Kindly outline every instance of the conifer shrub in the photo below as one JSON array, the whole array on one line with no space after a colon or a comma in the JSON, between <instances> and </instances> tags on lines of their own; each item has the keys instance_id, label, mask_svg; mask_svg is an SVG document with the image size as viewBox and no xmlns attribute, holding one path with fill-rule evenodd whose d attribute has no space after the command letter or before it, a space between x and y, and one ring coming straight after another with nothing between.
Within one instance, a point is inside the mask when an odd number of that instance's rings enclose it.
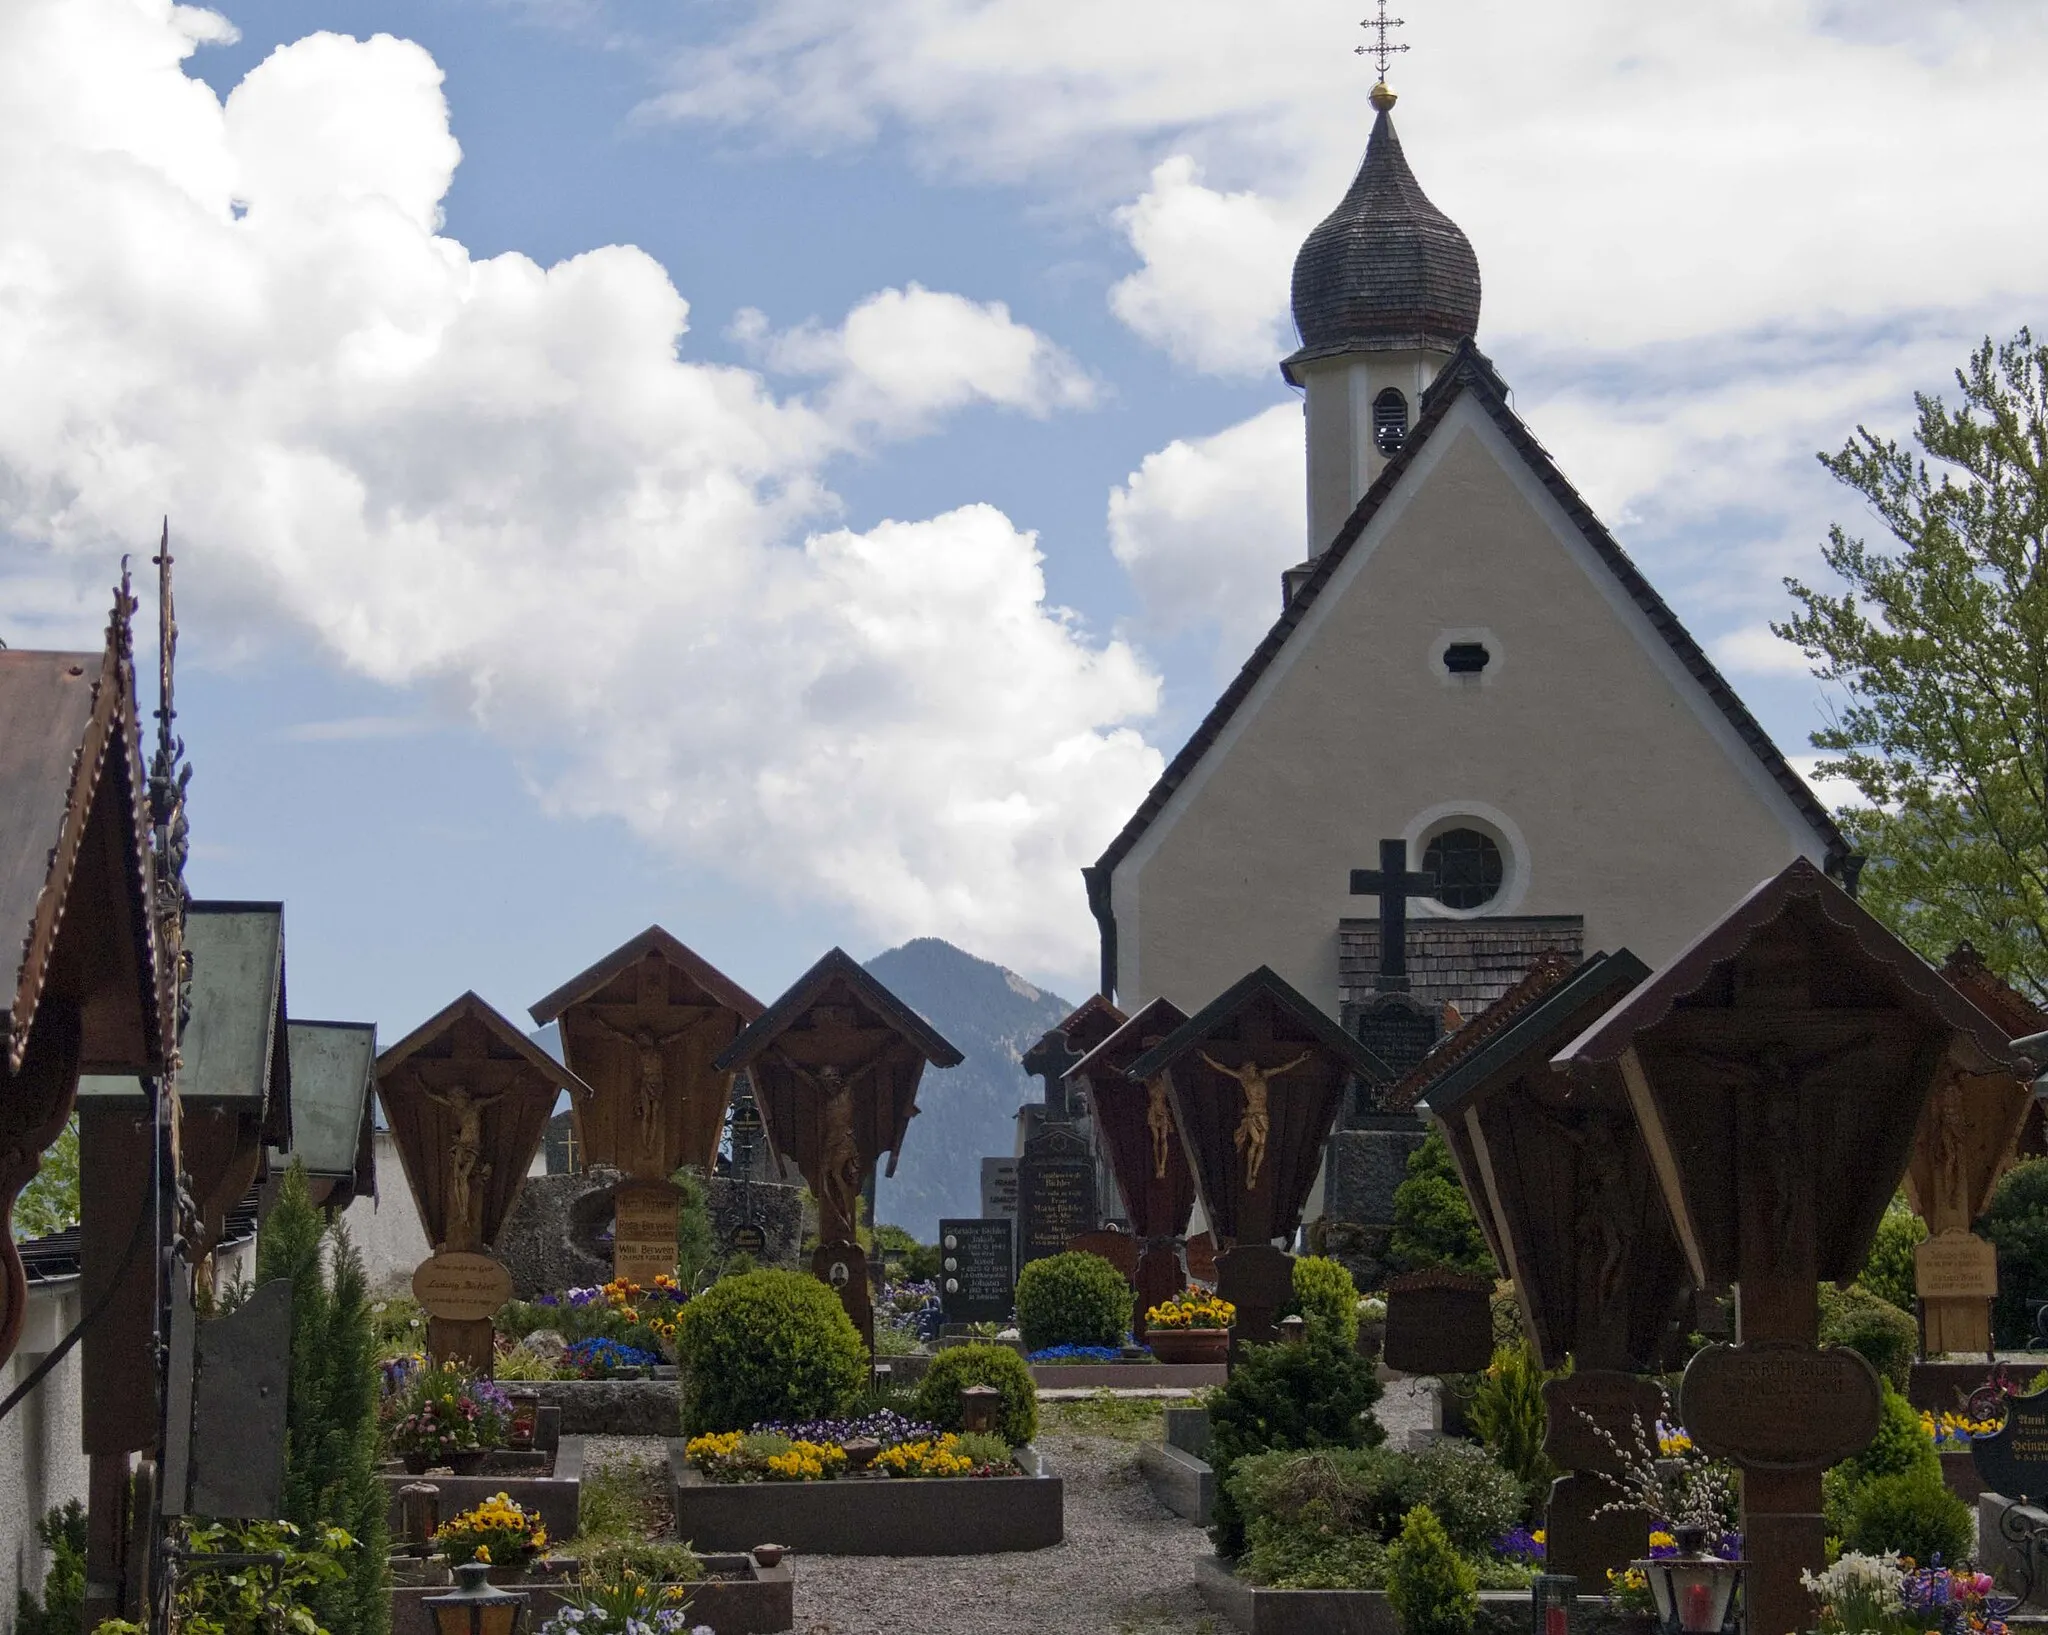
<instances>
[{"instance_id":1,"label":"conifer shrub","mask_svg":"<svg viewBox=\"0 0 2048 1635\"><path fill-rule=\"evenodd\" d=\"M1902 1391L1906 1387L1910 1366L1918 1345L1917 1322L1892 1304L1856 1284L1843 1291L1825 1283L1819 1286L1819 1336L1822 1346L1844 1346L1861 1354L1884 1380Z\"/></svg>"},{"instance_id":2,"label":"conifer shrub","mask_svg":"<svg viewBox=\"0 0 2048 1635\"><path fill-rule=\"evenodd\" d=\"M835 1416L846 1408L867 1381L867 1350L836 1294L816 1278L792 1270L758 1270L723 1279L683 1307L675 1324L684 1435L749 1429L763 1420L796 1423Z\"/></svg>"},{"instance_id":3,"label":"conifer shrub","mask_svg":"<svg viewBox=\"0 0 2048 1635\"><path fill-rule=\"evenodd\" d=\"M1439 1265L1470 1274L1493 1277L1499 1274L1457 1174L1446 1141L1439 1130L1432 1128L1422 1144L1408 1156L1405 1178L1394 1195L1394 1222L1388 1257L1397 1268L1406 1272Z\"/></svg>"},{"instance_id":4,"label":"conifer shrub","mask_svg":"<svg viewBox=\"0 0 2048 1635\"><path fill-rule=\"evenodd\" d=\"M1472 1567L1458 1555L1438 1518L1427 1505L1416 1505L1404 1519L1400 1538L1390 1553L1387 1593L1405 1635L1468 1635L1478 1612L1477 1578Z\"/></svg>"},{"instance_id":5,"label":"conifer shrub","mask_svg":"<svg viewBox=\"0 0 2048 1635\"><path fill-rule=\"evenodd\" d=\"M1960 1564L1970 1557L1974 1542L1972 1508L1948 1489L1939 1474L1918 1470L1874 1477L1858 1486L1849 1499L1846 1524L1842 1537L1844 1549L1867 1553L1897 1552L1921 1564Z\"/></svg>"},{"instance_id":6,"label":"conifer shrub","mask_svg":"<svg viewBox=\"0 0 2048 1635\"><path fill-rule=\"evenodd\" d=\"M1542 1449L1548 1421L1541 1388L1552 1376L1543 1369L1527 1339L1517 1334L1514 1343L1497 1347L1491 1366L1478 1377L1466 1414L1467 1421L1497 1462L1521 1485L1529 1512L1541 1506L1558 1469Z\"/></svg>"},{"instance_id":7,"label":"conifer shrub","mask_svg":"<svg viewBox=\"0 0 2048 1635\"><path fill-rule=\"evenodd\" d=\"M1032 1261L1018 1276L1015 1295L1018 1324L1026 1349L1033 1352L1060 1345L1120 1347L1130 1327L1134 1292L1119 1270L1105 1258L1090 1253L1070 1251Z\"/></svg>"},{"instance_id":8,"label":"conifer shrub","mask_svg":"<svg viewBox=\"0 0 2048 1635\"><path fill-rule=\"evenodd\" d=\"M1302 1342L1247 1347L1226 1384L1211 1391L1208 1400L1211 1434L1209 1461L1217 1479L1211 1531L1220 1553L1237 1556L1245 1546L1244 1516L1231 1492L1230 1477L1237 1460L1272 1451L1376 1446L1384 1440L1384 1430L1370 1414L1382 1391L1371 1363L1327 1333L1312 1331Z\"/></svg>"},{"instance_id":9,"label":"conifer shrub","mask_svg":"<svg viewBox=\"0 0 2048 1635\"><path fill-rule=\"evenodd\" d=\"M1408 1507L1426 1507L1453 1547L1464 1555L1476 1558L1490 1555L1495 1540L1522 1521L1527 1506L1523 1486L1482 1448L1460 1439L1447 1437L1431 1443L1409 1459L1405 1490Z\"/></svg>"},{"instance_id":10,"label":"conifer shrub","mask_svg":"<svg viewBox=\"0 0 2048 1635\"><path fill-rule=\"evenodd\" d=\"M2027 1300L2048 1297L2048 1159L2033 1159L2016 1165L2001 1178L1977 1230L1996 1247L1999 1291L1994 1308L1997 1341L2001 1346L2020 1347L2030 1343L2034 1334Z\"/></svg>"},{"instance_id":11,"label":"conifer shrub","mask_svg":"<svg viewBox=\"0 0 2048 1635\"><path fill-rule=\"evenodd\" d=\"M339 1222L330 1224L311 1199L302 1165L294 1162L282 1182L276 1204L259 1231L256 1283L282 1278L292 1284L292 1324L283 1517L305 1539L318 1539L338 1527L355 1542L338 1557L339 1570L309 1573L302 1589L315 1620L329 1635L384 1635L389 1628L387 1499L377 1471L378 1372L376 1327L360 1255Z\"/></svg>"},{"instance_id":12,"label":"conifer shrub","mask_svg":"<svg viewBox=\"0 0 2048 1635\"><path fill-rule=\"evenodd\" d=\"M76 1499L59 1508L53 1508L36 1523L36 1534L49 1556L40 1599L23 1588L18 1588L14 1635L78 1635L84 1599L87 1520L83 1505Z\"/></svg>"},{"instance_id":13,"label":"conifer shrub","mask_svg":"<svg viewBox=\"0 0 2048 1635\"><path fill-rule=\"evenodd\" d=\"M938 1352L915 1391L913 1417L945 1431L962 1429L961 1389L976 1385L994 1386L1002 1395L999 1430L1013 1448L1030 1444L1037 1432L1037 1392L1027 1362L1008 1346L998 1344L951 1346Z\"/></svg>"},{"instance_id":14,"label":"conifer shrub","mask_svg":"<svg viewBox=\"0 0 2048 1635\"><path fill-rule=\"evenodd\" d=\"M1308 1323L1325 1325L1343 1345L1355 1346L1359 1328L1358 1291L1351 1272L1340 1262L1326 1256L1309 1255L1296 1258L1292 1270L1292 1299L1288 1311L1300 1314Z\"/></svg>"}]
</instances>

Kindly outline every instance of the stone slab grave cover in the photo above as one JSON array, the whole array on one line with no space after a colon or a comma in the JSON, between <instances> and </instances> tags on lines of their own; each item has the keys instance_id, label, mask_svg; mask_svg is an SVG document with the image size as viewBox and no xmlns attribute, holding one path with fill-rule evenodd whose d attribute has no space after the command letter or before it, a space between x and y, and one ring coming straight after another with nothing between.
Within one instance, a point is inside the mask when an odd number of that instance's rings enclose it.
<instances>
[{"instance_id":1,"label":"stone slab grave cover","mask_svg":"<svg viewBox=\"0 0 2048 1635\"><path fill-rule=\"evenodd\" d=\"M1005 1322L1014 1308L1015 1280L1012 1222L1005 1219L950 1218L939 1221L939 1246L941 1253L940 1291L945 1320L950 1323Z\"/></svg>"},{"instance_id":2,"label":"stone slab grave cover","mask_svg":"<svg viewBox=\"0 0 2048 1635\"><path fill-rule=\"evenodd\" d=\"M530 1007L536 1025L559 1024L565 1058L585 1087L570 1099L581 1164L616 1167L633 1183L619 1190L614 1275L644 1286L675 1270L674 1229L678 1200L668 1178L686 1164L707 1175L714 1169L733 1089L734 1073L715 1064L720 1052L763 1010L760 1002L659 926L654 925Z\"/></svg>"},{"instance_id":3,"label":"stone slab grave cover","mask_svg":"<svg viewBox=\"0 0 2048 1635\"><path fill-rule=\"evenodd\" d=\"M516 1203L560 1090L582 1093L587 1087L475 994L467 992L377 1058L377 1089L425 1232L438 1260L457 1257L445 1271L430 1272L415 1287L430 1295L445 1287L449 1297L439 1311L429 1304L428 1349L437 1362L459 1358L486 1375L492 1366L490 1314L479 1310L472 1258L487 1258Z\"/></svg>"},{"instance_id":4,"label":"stone slab grave cover","mask_svg":"<svg viewBox=\"0 0 2048 1635\"><path fill-rule=\"evenodd\" d=\"M1280 1304L1270 1301L1276 1285L1262 1255L1235 1255L1237 1248L1271 1250L1275 1240L1293 1237L1320 1166L1325 1143L1355 1079L1384 1080L1387 1070L1312 1003L1268 967L1260 966L1131 1063L1127 1075L1142 1084L1166 1074L1174 1114L1210 1225L1224 1249L1218 1256L1219 1293L1239 1308L1232 1346L1271 1341Z\"/></svg>"},{"instance_id":5,"label":"stone slab grave cover","mask_svg":"<svg viewBox=\"0 0 2048 1635\"><path fill-rule=\"evenodd\" d=\"M1567 1074L1552 1067L1551 1056L1647 978L1649 969L1625 950L1577 962L1564 955L1544 954L1521 981L1462 1028L1395 1096L1413 1095L1428 1105L1498 1265L1512 1281L1525 1330L1546 1368L1577 1365L1571 1378L1552 1382L1545 1451L1563 1470L1547 1498L1549 1569L1595 1583L1642 1553L1650 1519L1643 1511L1597 1515L1617 1494L1604 1478L1620 1474L1601 1432L1624 1448L1653 1443L1660 1395L1637 1375L1653 1372L1663 1335L1685 1306L1691 1275L1619 1071L1610 1066Z\"/></svg>"},{"instance_id":6,"label":"stone slab grave cover","mask_svg":"<svg viewBox=\"0 0 2048 1635\"><path fill-rule=\"evenodd\" d=\"M1158 997L1106 1034L1068 1074L1068 1080L1088 1101L1104 1143L1138 1250L1135 1267L1128 1273L1135 1287L1132 1334L1143 1337L1145 1311L1171 1298L1185 1285L1184 1242L1197 1194L1195 1175L1173 1110L1169 1084L1163 1074L1144 1082L1132 1078L1127 1069L1138 1056L1158 1046L1189 1018L1169 1000Z\"/></svg>"},{"instance_id":7,"label":"stone slab grave cover","mask_svg":"<svg viewBox=\"0 0 2048 1635\"><path fill-rule=\"evenodd\" d=\"M812 1270L836 1289L873 1352L872 1310L864 1257L855 1239L859 1200L885 1150L892 1175L913 1115L924 1067L958 1065L962 1055L917 1014L841 950L834 947L740 1034L713 1063L721 1071L747 1070L753 1083L771 1147L780 1159L793 1160L818 1201L821 1240Z\"/></svg>"},{"instance_id":8,"label":"stone slab grave cover","mask_svg":"<svg viewBox=\"0 0 2048 1635\"><path fill-rule=\"evenodd\" d=\"M1821 1470L1875 1433L1877 1395L1859 1358L1818 1348L1817 1282L1852 1278L1864 1263L1884 1209L1904 1173L1926 1103L1948 1074L2021 1070L2004 1032L1803 857L1761 885L1552 1059L1568 1073L1618 1068L1696 1285L1735 1284L1740 1345L1707 1347L1687 1367L1680 1415L1702 1448L1724 1450L1741 1465L1749 1624L1760 1631L1802 1628L1811 1610L1798 1575L1823 1566Z\"/></svg>"},{"instance_id":9,"label":"stone slab grave cover","mask_svg":"<svg viewBox=\"0 0 2048 1635\"><path fill-rule=\"evenodd\" d=\"M1931 1234L1915 1255L1925 1354L1991 1353L1991 1302L1997 1293L1995 1251L1971 1233L1972 1223L1986 1210L1999 1179L2015 1159L2015 1146L2033 1103L2030 1064L2023 1074L1969 1074L1952 1065L1922 1115L1905 1181L1907 1198ZM1945 961L1943 974L2011 1037L2039 1031L2038 1012L1988 968L1972 946L1964 942Z\"/></svg>"}]
</instances>

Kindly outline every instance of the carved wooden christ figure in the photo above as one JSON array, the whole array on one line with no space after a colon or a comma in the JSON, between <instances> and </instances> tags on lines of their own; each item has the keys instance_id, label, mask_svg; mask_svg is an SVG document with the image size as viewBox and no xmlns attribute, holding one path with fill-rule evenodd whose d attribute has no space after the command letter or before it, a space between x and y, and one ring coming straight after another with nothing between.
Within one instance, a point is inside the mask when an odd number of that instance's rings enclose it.
<instances>
[{"instance_id":1,"label":"carved wooden christ figure","mask_svg":"<svg viewBox=\"0 0 2048 1635\"><path fill-rule=\"evenodd\" d=\"M447 1109L456 1123L449 1145L446 1246L451 1249L473 1249L483 1241L480 1210L482 1188L493 1174L493 1165L486 1156L482 1114L503 1099L504 1094L478 1095L458 1083L442 1091L424 1090L426 1097Z\"/></svg>"},{"instance_id":2,"label":"carved wooden christ figure","mask_svg":"<svg viewBox=\"0 0 2048 1635\"><path fill-rule=\"evenodd\" d=\"M708 1171L716 1162L734 1074L716 1067L714 1059L763 1009L758 1001L658 925L643 932L530 1008L537 1024L559 1023L566 1061L590 1088L571 1100L573 1130L585 1164L614 1166L637 1180L665 1180L683 1164Z\"/></svg>"},{"instance_id":3,"label":"carved wooden christ figure","mask_svg":"<svg viewBox=\"0 0 2048 1635\"><path fill-rule=\"evenodd\" d=\"M1269 1093L1271 1082L1300 1067L1310 1059L1311 1052L1304 1051L1286 1063L1271 1069L1262 1068L1254 1058L1234 1067L1227 1067L1203 1050L1201 1059L1218 1072L1237 1081L1244 1095L1244 1110L1233 1136L1233 1144L1245 1160L1245 1186L1248 1191L1257 1189L1259 1173L1264 1162L1271 1126Z\"/></svg>"}]
</instances>

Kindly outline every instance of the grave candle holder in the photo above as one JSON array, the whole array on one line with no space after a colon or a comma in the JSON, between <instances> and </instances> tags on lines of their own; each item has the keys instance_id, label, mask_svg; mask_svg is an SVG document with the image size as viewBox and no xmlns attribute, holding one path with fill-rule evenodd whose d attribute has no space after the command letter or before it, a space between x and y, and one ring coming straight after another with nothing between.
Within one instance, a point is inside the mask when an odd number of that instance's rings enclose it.
<instances>
[{"instance_id":1,"label":"grave candle holder","mask_svg":"<svg viewBox=\"0 0 2048 1635\"><path fill-rule=\"evenodd\" d=\"M515 1392L510 1395L511 1415L508 1431L508 1446L517 1451L530 1451L534 1444L540 1406L538 1393L529 1391Z\"/></svg>"},{"instance_id":2,"label":"grave candle holder","mask_svg":"<svg viewBox=\"0 0 2048 1635\"><path fill-rule=\"evenodd\" d=\"M997 1388L985 1385L975 1385L962 1388L960 1395L963 1431L972 1434L986 1434L995 1432L1001 1403L1001 1393Z\"/></svg>"},{"instance_id":3,"label":"grave candle holder","mask_svg":"<svg viewBox=\"0 0 2048 1635\"><path fill-rule=\"evenodd\" d=\"M430 1483L409 1483L400 1488L401 1530L404 1548L424 1561L431 1552L433 1538L438 1529L438 1513L439 1487Z\"/></svg>"},{"instance_id":4,"label":"grave candle holder","mask_svg":"<svg viewBox=\"0 0 2048 1635\"><path fill-rule=\"evenodd\" d=\"M1707 1529L1698 1527L1674 1528L1675 1554L1645 1559L1632 1563L1645 1577L1651 1590L1663 1635L1733 1635L1737 1593L1746 1563L1721 1559L1706 1550Z\"/></svg>"},{"instance_id":5,"label":"grave candle holder","mask_svg":"<svg viewBox=\"0 0 2048 1635\"><path fill-rule=\"evenodd\" d=\"M529 1603L528 1595L498 1589L488 1584L489 1563L471 1561L455 1568L459 1587L450 1594L423 1598L423 1604L432 1618L436 1635L518 1635Z\"/></svg>"},{"instance_id":6,"label":"grave candle holder","mask_svg":"<svg viewBox=\"0 0 2048 1635\"><path fill-rule=\"evenodd\" d=\"M1575 1576L1558 1574L1538 1574L1531 1583L1532 1635L1571 1635L1571 1615L1577 1595L1578 1580Z\"/></svg>"},{"instance_id":7,"label":"grave candle holder","mask_svg":"<svg viewBox=\"0 0 2048 1635\"><path fill-rule=\"evenodd\" d=\"M1299 1314L1292 1314L1280 1321L1277 1326L1282 1342L1290 1344L1300 1344L1307 1338L1307 1321Z\"/></svg>"}]
</instances>

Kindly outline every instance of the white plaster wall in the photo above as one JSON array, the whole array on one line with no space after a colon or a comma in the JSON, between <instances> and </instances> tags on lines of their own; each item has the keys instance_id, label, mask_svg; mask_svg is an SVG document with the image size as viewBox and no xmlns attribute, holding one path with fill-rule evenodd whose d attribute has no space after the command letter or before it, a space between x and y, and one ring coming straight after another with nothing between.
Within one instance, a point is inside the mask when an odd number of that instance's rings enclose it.
<instances>
[{"instance_id":1,"label":"white plaster wall","mask_svg":"<svg viewBox=\"0 0 2048 1635\"><path fill-rule=\"evenodd\" d=\"M431 1253L412 1192L405 1179L397 1147L389 1131L379 1129L374 1134L379 1197L360 1197L351 1203L342 1218L364 1262L369 1287L374 1294L385 1295L408 1292L413 1271Z\"/></svg>"},{"instance_id":2,"label":"white plaster wall","mask_svg":"<svg viewBox=\"0 0 2048 1635\"><path fill-rule=\"evenodd\" d=\"M18 1588L40 1593L45 1559L34 1526L49 1509L86 1496L86 1462L82 1452L79 1353L75 1348L5 1420L0 1422L0 1633L12 1634ZM0 1369L0 1398L9 1394L80 1317L79 1283L75 1278L58 1284L31 1286L23 1343Z\"/></svg>"},{"instance_id":3,"label":"white plaster wall","mask_svg":"<svg viewBox=\"0 0 2048 1635\"><path fill-rule=\"evenodd\" d=\"M355 1199L341 1217L362 1257L371 1293L385 1296L409 1292L414 1269L432 1253L395 1142L389 1130L374 1131L379 1196ZM545 1151L536 1155L527 1172L529 1176L545 1174Z\"/></svg>"},{"instance_id":4,"label":"white plaster wall","mask_svg":"<svg viewBox=\"0 0 2048 1635\"><path fill-rule=\"evenodd\" d=\"M1458 807L1496 818L1522 842L1519 877L1495 904L1502 913L1584 915L1587 950L1627 947L1654 966L1800 852L1819 861L1822 844L1482 412L1469 399L1457 404L1226 730L1113 876L1112 901L1119 927L1119 1000L1128 1010L1162 994L1193 1010L1262 962L1335 1014L1338 919L1375 913L1374 900L1348 896L1349 869L1377 865L1378 839L1415 834L1425 813ZM1448 678L1436 656L1442 635L1485 630L1495 657L1477 686Z\"/></svg>"},{"instance_id":5,"label":"white plaster wall","mask_svg":"<svg viewBox=\"0 0 2048 1635\"><path fill-rule=\"evenodd\" d=\"M1381 390L1394 386L1407 400L1409 427L1419 418L1423 394L1449 356L1439 352L1391 351L1341 355L1298 366L1305 392L1308 498L1308 555L1318 555L1331 544L1362 496L1388 462L1372 437L1372 402Z\"/></svg>"}]
</instances>

